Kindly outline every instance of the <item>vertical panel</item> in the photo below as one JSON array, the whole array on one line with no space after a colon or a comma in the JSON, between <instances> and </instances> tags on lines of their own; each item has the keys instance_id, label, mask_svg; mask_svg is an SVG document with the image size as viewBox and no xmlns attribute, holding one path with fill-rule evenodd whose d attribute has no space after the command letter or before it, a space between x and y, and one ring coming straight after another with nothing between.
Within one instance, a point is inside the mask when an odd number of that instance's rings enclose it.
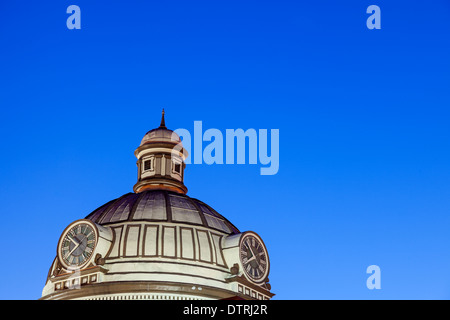
<instances>
[{"instance_id":1,"label":"vertical panel","mask_svg":"<svg viewBox=\"0 0 450 320\"><path fill-rule=\"evenodd\" d=\"M122 226L120 227L113 227L114 241L114 242L108 257L110 258L114 258L119 256L119 252L121 241L122 231L123 227Z\"/></svg>"},{"instance_id":2,"label":"vertical panel","mask_svg":"<svg viewBox=\"0 0 450 320\"><path fill-rule=\"evenodd\" d=\"M161 160L161 175L164 176L166 171L166 159L163 153Z\"/></svg>"},{"instance_id":3,"label":"vertical panel","mask_svg":"<svg viewBox=\"0 0 450 320\"><path fill-rule=\"evenodd\" d=\"M144 234L143 249L143 255L146 256L157 256L158 254L157 248L158 246L158 226L148 226L148 224L145 228Z\"/></svg>"},{"instance_id":4,"label":"vertical panel","mask_svg":"<svg viewBox=\"0 0 450 320\"><path fill-rule=\"evenodd\" d=\"M208 235L209 234L205 231L197 230L197 234L199 247L199 260L207 262L212 262L212 251L211 244Z\"/></svg>"},{"instance_id":5,"label":"vertical panel","mask_svg":"<svg viewBox=\"0 0 450 320\"><path fill-rule=\"evenodd\" d=\"M216 234L211 234L213 241L213 243L215 250L216 261L218 265L225 266L227 266L226 265L223 258L220 242L222 237L220 235Z\"/></svg>"},{"instance_id":6,"label":"vertical panel","mask_svg":"<svg viewBox=\"0 0 450 320\"><path fill-rule=\"evenodd\" d=\"M169 227L163 226L162 243L162 255L166 257L176 257L176 240L175 227Z\"/></svg>"},{"instance_id":7,"label":"vertical panel","mask_svg":"<svg viewBox=\"0 0 450 320\"><path fill-rule=\"evenodd\" d=\"M134 257L138 256L139 239L140 227L139 225L129 225L127 228L125 236L124 249L124 256L130 257Z\"/></svg>"},{"instance_id":8,"label":"vertical panel","mask_svg":"<svg viewBox=\"0 0 450 320\"><path fill-rule=\"evenodd\" d=\"M194 238L193 233L193 229L191 228L182 228L180 229L181 237L180 243L181 245L181 257L187 259L195 259Z\"/></svg>"},{"instance_id":9,"label":"vertical panel","mask_svg":"<svg viewBox=\"0 0 450 320\"><path fill-rule=\"evenodd\" d=\"M155 170L156 174L161 174L161 157L155 157Z\"/></svg>"},{"instance_id":10,"label":"vertical panel","mask_svg":"<svg viewBox=\"0 0 450 320\"><path fill-rule=\"evenodd\" d=\"M167 220L166 213L166 203L165 198L163 192L153 192L144 193L143 197L139 201L133 216L133 220L139 220L143 219L154 220Z\"/></svg>"}]
</instances>

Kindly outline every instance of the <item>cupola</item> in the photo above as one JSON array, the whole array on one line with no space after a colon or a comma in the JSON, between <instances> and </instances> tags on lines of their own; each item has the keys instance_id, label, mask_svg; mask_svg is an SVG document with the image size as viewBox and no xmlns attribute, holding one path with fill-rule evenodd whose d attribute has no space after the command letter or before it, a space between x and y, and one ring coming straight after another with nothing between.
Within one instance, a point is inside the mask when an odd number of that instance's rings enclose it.
<instances>
[{"instance_id":1,"label":"cupola","mask_svg":"<svg viewBox=\"0 0 450 320\"><path fill-rule=\"evenodd\" d=\"M135 193L139 193L145 190L164 190L173 191L182 194L187 194L187 189L184 183L184 173L185 165L184 161L188 155L186 149L183 148L180 137L173 131L167 128L165 124L165 113L163 108L160 126L147 132L143 138L139 146L134 153L137 158L138 176L138 180L133 189Z\"/></svg>"}]
</instances>

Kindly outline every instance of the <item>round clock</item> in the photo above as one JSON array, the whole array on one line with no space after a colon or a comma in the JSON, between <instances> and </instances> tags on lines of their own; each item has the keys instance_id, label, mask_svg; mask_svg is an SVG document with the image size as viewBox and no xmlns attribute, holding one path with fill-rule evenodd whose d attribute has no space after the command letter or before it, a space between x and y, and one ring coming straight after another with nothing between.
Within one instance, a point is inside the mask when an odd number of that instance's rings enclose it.
<instances>
[{"instance_id":1,"label":"round clock","mask_svg":"<svg viewBox=\"0 0 450 320\"><path fill-rule=\"evenodd\" d=\"M243 268L245 273L250 280L254 282L259 283L263 282L267 278L269 271L269 260L267 251L265 246L261 239L256 234L252 233L245 233L243 237L241 238L239 247L240 249L240 257Z\"/></svg>"},{"instance_id":2,"label":"round clock","mask_svg":"<svg viewBox=\"0 0 450 320\"><path fill-rule=\"evenodd\" d=\"M73 223L66 228L63 233L58 244L58 257L63 266L69 269L77 269L82 267L87 264L92 256L98 240L98 231L96 226L91 221L82 219Z\"/></svg>"}]
</instances>

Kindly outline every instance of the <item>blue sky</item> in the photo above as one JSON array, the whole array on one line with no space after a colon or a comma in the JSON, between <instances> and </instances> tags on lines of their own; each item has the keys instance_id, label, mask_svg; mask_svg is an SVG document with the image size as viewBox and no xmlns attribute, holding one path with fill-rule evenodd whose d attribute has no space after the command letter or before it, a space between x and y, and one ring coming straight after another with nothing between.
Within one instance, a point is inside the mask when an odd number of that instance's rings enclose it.
<instances>
[{"instance_id":1,"label":"blue sky","mask_svg":"<svg viewBox=\"0 0 450 320\"><path fill-rule=\"evenodd\" d=\"M192 130L194 121L202 121L204 129L280 129L280 171L274 176L260 176L259 165L189 165L185 172L188 195L208 203L242 230L254 230L264 239L271 259L270 281L276 299L450 299L450 110L450 2L445 0L421 1L134 1L78 1L0 2L0 191L3 255L1 267L0 299L39 299L61 233L70 222L84 217L104 203L131 191L137 177L134 152L145 132L159 125L161 108L165 107L167 127ZM81 7L81 30L66 29L66 8L73 3ZM374 264L381 268L381 290L366 289L366 268ZM366 8L373 3L381 8L381 30L368 30Z\"/></svg>"}]
</instances>

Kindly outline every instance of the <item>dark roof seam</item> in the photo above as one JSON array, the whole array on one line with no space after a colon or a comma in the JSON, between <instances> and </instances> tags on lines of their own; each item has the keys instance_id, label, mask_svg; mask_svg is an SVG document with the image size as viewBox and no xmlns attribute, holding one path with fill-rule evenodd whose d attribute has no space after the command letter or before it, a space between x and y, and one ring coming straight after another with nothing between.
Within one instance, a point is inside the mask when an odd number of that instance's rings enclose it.
<instances>
[{"instance_id":1,"label":"dark roof seam","mask_svg":"<svg viewBox=\"0 0 450 320\"><path fill-rule=\"evenodd\" d=\"M219 213L210 206L207 204L199 200L196 201L198 201L204 205L208 208L213 212L218 215L222 218L224 223L228 225L226 226L229 227L232 232L233 230L233 233L240 233L239 229L232 224L228 219Z\"/></svg>"},{"instance_id":2,"label":"dark roof seam","mask_svg":"<svg viewBox=\"0 0 450 320\"><path fill-rule=\"evenodd\" d=\"M142 194L137 195L139 196L135 199L135 202L134 202L128 218L127 220L130 221L132 221L134 218L135 213L140 202L145 195L145 192L140 193Z\"/></svg>"},{"instance_id":3,"label":"dark roof seam","mask_svg":"<svg viewBox=\"0 0 450 320\"><path fill-rule=\"evenodd\" d=\"M132 193L128 193L124 195L112 201L114 202L101 214L97 220L98 223L101 224L102 219L105 217L118 201L119 201L131 194Z\"/></svg>"},{"instance_id":4,"label":"dark roof seam","mask_svg":"<svg viewBox=\"0 0 450 320\"><path fill-rule=\"evenodd\" d=\"M167 220L168 222L172 222L172 213L170 201L168 192L164 190L163 189L164 199L165 197L166 208L166 212Z\"/></svg>"},{"instance_id":5,"label":"dark roof seam","mask_svg":"<svg viewBox=\"0 0 450 320\"><path fill-rule=\"evenodd\" d=\"M200 208L190 197L186 196L186 197L190 203L194 205L194 206L197 210L199 214L203 224L206 227L211 227L208 224L204 215Z\"/></svg>"},{"instance_id":6,"label":"dark roof seam","mask_svg":"<svg viewBox=\"0 0 450 320\"><path fill-rule=\"evenodd\" d=\"M114 200L111 200L94 210L85 217L85 219L88 219L94 222L96 222L101 215L103 214L104 210L107 210L109 205L110 205L117 199L112 199ZM96 220L91 220L90 215L91 217L94 213L98 213L96 212L101 212L98 216Z\"/></svg>"}]
</instances>

